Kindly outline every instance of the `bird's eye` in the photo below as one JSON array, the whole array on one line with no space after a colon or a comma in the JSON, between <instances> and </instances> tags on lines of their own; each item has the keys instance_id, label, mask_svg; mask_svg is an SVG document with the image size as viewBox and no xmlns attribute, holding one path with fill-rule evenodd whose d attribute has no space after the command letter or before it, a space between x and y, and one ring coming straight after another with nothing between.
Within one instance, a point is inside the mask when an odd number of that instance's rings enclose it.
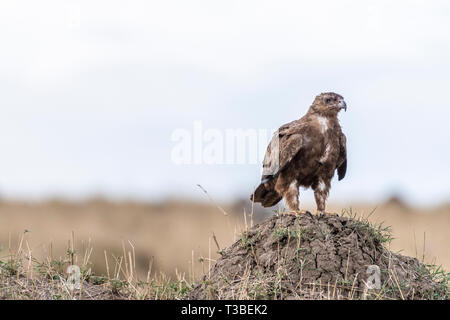
<instances>
[{"instance_id":1,"label":"bird's eye","mask_svg":"<svg viewBox=\"0 0 450 320\"><path fill-rule=\"evenodd\" d=\"M324 100L323 100L325 104L328 104L330 102L330 98L324 98Z\"/></svg>"}]
</instances>

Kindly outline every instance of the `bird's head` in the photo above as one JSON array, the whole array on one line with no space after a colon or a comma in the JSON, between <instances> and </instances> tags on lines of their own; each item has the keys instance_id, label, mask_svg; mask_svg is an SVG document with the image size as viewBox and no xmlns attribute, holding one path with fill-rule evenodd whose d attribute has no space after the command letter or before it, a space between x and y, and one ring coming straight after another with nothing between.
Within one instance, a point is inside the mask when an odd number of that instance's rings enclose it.
<instances>
[{"instance_id":1,"label":"bird's head","mask_svg":"<svg viewBox=\"0 0 450 320\"><path fill-rule=\"evenodd\" d=\"M327 93L322 93L316 97L313 103L310 108L310 112L321 115L326 116L337 116L340 110L344 109L346 112L347 106L342 96L332 92Z\"/></svg>"}]
</instances>

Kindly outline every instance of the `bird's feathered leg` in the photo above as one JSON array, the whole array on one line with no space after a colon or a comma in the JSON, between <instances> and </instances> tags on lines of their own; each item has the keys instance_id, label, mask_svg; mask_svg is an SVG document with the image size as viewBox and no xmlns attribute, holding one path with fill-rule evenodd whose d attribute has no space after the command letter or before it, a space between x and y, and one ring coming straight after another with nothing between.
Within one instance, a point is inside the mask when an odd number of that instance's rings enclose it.
<instances>
[{"instance_id":1,"label":"bird's feathered leg","mask_svg":"<svg viewBox=\"0 0 450 320\"><path fill-rule=\"evenodd\" d=\"M299 187L297 183L296 182L292 182L287 191L285 195L285 198L290 210L294 211L297 215L300 209L299 208Z\"/></svg>"},{"instance_id":2,"label":"bird's feathered leg","mask_svg":"<svg viewBox=\"0 0 450 320\"><path fill-rule=\"evenodd\" d=\"M325 181L321 180L313 186L315 199L317 207L317 214L321 217L325 215L326 213L325 214L326 201L330 187L330 181Z\"/></svg>"},{"instance_id":3,"label":"bird's feathered leg","mask_svg":"<svg viewBox=\"0 0 450 320\"><path fill-rule=\"evenodd\" d=\"M300 213L299 206L299 186L298 182L294 180L287 184L288 179L278 179L277 183L275 186L275 190L284 197L286 202L291 212L289 213L297 215Z\"/></svg>"}]
</instances>

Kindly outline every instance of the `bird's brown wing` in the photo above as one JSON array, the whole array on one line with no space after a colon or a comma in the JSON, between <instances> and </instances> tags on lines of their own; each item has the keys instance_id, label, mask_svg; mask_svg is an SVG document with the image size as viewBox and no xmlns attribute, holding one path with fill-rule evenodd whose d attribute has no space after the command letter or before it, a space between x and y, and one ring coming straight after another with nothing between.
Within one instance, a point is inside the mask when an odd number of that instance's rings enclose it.
<instances>
[{"instance_id":1,"label":"bird's brown wing","mask_svg":"<svg viewBox=\"0 0 450 320\"><path fill-rule=\"evenodd\" d=\"M345 176L347 168L347 161L346 142L346 136L342 133L341 132L340 139L340 153L339 157L337 170L338 172L338 181L342 180Z\"/></svg>"},{"instance_id":2,"label":"bird's brown wing","mask_svg":"<svg viewBox=\"0 0 450 320\"><path fill-rule=\"evenodd\" d=\"M287 166L290 162L301 150L303 143L303 136L302 129L304 125L301 121L297 120L282 126L274 135L267 149L263 163L263 173L262 180L275 175Z\"/></svg>"}]
</instances>

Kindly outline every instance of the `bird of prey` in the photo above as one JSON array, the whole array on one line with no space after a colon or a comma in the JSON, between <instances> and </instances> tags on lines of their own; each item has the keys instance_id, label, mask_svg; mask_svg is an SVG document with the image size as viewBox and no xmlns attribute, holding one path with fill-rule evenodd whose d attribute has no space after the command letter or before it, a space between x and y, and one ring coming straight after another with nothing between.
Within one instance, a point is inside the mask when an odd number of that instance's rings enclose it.
<instances>
[{"instance_id":1,"label":"bird of prey","mask_svg":"<svg viewBox=\"0 0 450 320\"><path fill-rule=\"evenodd\" d=\"M264 207L270 207L275 205L284 197L289 208L298 215L299 209L299 187L313 188L317 209L317 213L321 216L325 214L326 201L330 188L332 179L336 169L339 181L343 179L346 173L347 165L346 138L341 129L338 118L338 113L343 109L348 109L342 95L330 92L322 93L316 97L306 114L301 118L281 126L274 135L267 149L263 163L263 172L261 182L249 199L260 204Z\"/></svg>"}]
</instances>

